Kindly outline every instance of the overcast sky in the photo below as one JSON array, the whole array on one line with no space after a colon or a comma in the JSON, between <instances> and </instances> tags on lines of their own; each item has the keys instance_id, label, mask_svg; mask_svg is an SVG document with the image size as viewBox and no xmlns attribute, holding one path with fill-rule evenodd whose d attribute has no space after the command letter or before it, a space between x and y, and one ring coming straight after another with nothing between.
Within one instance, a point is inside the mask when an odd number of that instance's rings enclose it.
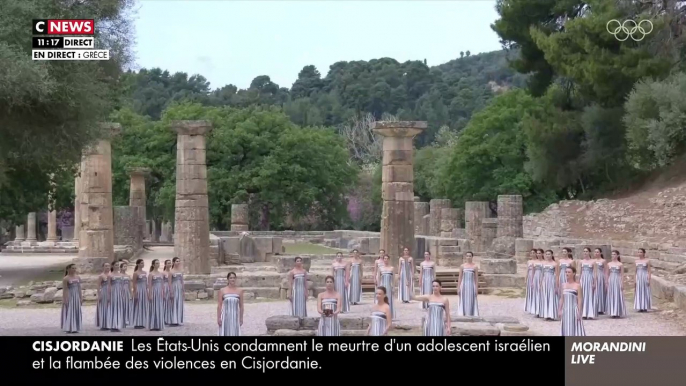
<instances>
[{"instance_id":1,"label":"overcast sky","mask_svg":"<svg viewBox=\"0 0 686 386\"><path fill-rule=\"evenodd\" d=\"M397 1L304 0L300 1L245 1L141 0L137 6L136 21L136 68L159 67L174 72L180 71L206 76L213 89L231 83L245 89L255 76L268 75L281 86L290 88L302 67L313 63L324 76L332 64L338 61L367 60L389 56L399 61L426 59L430 67L459 57L460 51L469 51L473 54L501 49L498 37L489 27L497 18L494 0L432 1L417 0Z\"/></svg>"}]
</instances>

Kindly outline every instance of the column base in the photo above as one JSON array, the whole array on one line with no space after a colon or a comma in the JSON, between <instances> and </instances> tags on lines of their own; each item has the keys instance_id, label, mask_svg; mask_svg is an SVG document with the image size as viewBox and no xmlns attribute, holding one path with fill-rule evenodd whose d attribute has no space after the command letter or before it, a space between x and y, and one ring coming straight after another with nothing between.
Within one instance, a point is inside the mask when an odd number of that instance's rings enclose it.
<instances>
[{"instance_id":1,"label":"column base","mask_svg":"<svg viewBox=\"0 0 686 386\"><path fill-rule=\"evenodd\" d=\"M38 244L37 240L24 240L26 241L22 241L21 244L22 247L30 247L37 246Z\"/></svg>"},{"instance_id":2,"label":"column base","mask_svg":"<svg viewBox=\"0 0 686 386\"><path fill-rule=\"evenodd\" d=\"M45 240L47 241L40 242L39 241L38 246L45 247L52 247L56 245L56 240Z\"/></svg>"}]
</instances>

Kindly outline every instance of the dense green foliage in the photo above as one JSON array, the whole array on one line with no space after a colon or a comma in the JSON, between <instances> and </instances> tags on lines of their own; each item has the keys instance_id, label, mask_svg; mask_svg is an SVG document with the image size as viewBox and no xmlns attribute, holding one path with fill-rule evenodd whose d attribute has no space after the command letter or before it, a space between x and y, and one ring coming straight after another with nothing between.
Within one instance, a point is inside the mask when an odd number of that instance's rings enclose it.
<instances>
[{"instance_id":1,"label":"dense green foliage","mask_svg":"<svg viewBox=\"0 0 686 386\"><path fill-rule=\"evenodd\" d=\"M499 19L492 25L506 50L475 55L466 52L450 62L431 67L424 61L399 62L391 58L333 63L324 77L315 66L305 65L290 89L274 83L267 74L256 76L246 90L230 84L214 89L201 74L172 73L156 68L124 73L114 86L119 64L103 70L96 64L40 64L18 54L22 31L0 28L0 57L10 64L0 70L0 117L12 140L0 145L0 217L9 218L44 205L49 173L53 173L63 197L69 189L70 167L77 159L81 148L97 135L92 123L106 112L124 127L123 135L113 142L115 205L128 203L128 166L150 167L148 183L148 212L154 220L173 220L176 136L169 127L172 119L209 119L215 128L208 136L208 175L211 222L216 229L228 229L231 203L250 202L252 226L257 229L295 229L348 227L375 230L380 216L380 145L370 129L375 119L425 120L430 127L416 139L415 193L423 199L450 198L456 206L468 200L494 200L498 194L523 194L527 211L538 210L559 199L596 197L667 165L686 151L686 120L683 29L684 11L670 3L616 2L601 0L498 0ZM654 29L642 40L619 40L608 31L608 20L651 20ZM83 3L122 23L122 2L111 0ZM71 82L65 70L81 71L77 89L61 90ZM18 6L9 7L13 18L28 10ZM38 1L26 1L26 8L37 7ZM19 203L8 210L6 202Z\"/></svg>"}]
</instances>

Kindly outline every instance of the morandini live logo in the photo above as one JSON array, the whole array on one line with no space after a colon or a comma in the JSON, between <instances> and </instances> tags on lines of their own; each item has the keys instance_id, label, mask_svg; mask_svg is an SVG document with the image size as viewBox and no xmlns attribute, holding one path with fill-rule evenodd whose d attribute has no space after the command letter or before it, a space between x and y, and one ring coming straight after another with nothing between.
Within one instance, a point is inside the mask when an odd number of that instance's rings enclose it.
<instances>
[{"instance_id":1,"label":"morandini live logo","mask_svg":"<svg viewBox=\"0 0 686 386\"><path fill-rule=\"evenodd\" d=\"M35 35L94 35L94 19L33 19L32 23L33 33Z\"/></svg>"}]
</instances>

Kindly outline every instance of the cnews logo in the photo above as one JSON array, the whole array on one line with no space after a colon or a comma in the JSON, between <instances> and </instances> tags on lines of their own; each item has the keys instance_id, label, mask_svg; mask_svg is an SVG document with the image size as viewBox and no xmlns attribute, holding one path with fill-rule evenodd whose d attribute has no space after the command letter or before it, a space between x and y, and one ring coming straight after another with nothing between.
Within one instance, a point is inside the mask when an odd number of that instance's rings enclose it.
<instances>
[{"instance_id":1,"label":"cnews logo","mask_svg":"<svg viewBox=\"0 0 686 386\"><path fill-rule=\"evenodd\" d=\"M649 20L642 20L637 23L633 20L629 19L621 23L617 19L612 19L606 24L606 28L609 33L615 36L618 41L625 41L630 38L636 42L643 40L647 35L651 33L653 29L653 23Z\"/></svg>"}]
</instances>

